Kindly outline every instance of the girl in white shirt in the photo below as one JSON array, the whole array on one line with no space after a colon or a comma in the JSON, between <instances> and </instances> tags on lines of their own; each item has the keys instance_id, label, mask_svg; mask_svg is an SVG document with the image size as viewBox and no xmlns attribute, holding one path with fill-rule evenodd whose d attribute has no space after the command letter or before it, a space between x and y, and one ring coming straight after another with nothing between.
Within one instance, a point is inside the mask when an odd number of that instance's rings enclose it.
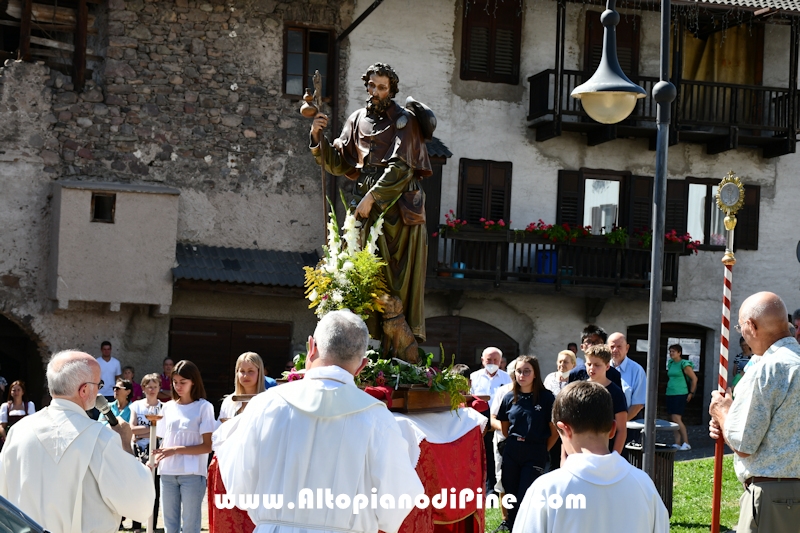
<instances>
[{"instance_id":1,"label":"girl in white shirt","mask_svg":"<svg viewBox=\"0 0 800 533\"><path fill-rule=\"evenodd\" d=\"M177 363L172 372L172 401L165 404L162 410L163 418L157 423L157 435L163 438L163 447L154 452L161 480L161 495L166 533L199 533L201 525L201 506L206 486L208 455L211 450L211 435L216 427L213 406L204 399L206 395L200 372L194 363L184 360Z\"/></svg>"},{"instance_id":2,"label":"girl in white shirt","mask_svg":"<svg viewBox=\"0 0 800 533\"><path fill-rule=\"evenodd\" d=\"M26 391L24 381L13 381L9 390L8 401L4 403L0 406L0 439L4 442L9 428L15 423L24 417L35 413L35 407L33 402L27 401Z\"/></svg>"}]
</instances>

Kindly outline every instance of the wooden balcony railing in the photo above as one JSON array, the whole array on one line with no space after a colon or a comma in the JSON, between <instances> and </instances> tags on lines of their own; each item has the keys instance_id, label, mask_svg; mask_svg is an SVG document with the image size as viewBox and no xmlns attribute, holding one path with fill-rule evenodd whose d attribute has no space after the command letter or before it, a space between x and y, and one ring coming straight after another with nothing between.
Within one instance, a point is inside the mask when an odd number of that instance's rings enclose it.
<instances>
[{"instance_id":1,"label":"wooden balcony railing","mask_svg":"<svg viewBox=\"0 0 800 533\"><path fill-rule=\"evenodd\" d=\"M555 243L521 232L507 231L497 232L465 228L455 232L442 232L430 250L438 252L428 260L437 262L438 267L431 265L428 287L451 288L461 286L466 290L492 286L509 291L530 292L567 291L592 296L624 293L633 298L646 298L649 293L651 254L649 249L607 244L605 237L597 236L581 239L573 243ZM666 246L663 275L664 299L673 300L677 297L679 256L686 252L683 246L674 247Z\"/></svg>"},{"instance_id":2,"label":"wooden balcony railing","mask_svg":"<svg viewBox=\"0 0 800 533\"><path fill-rule=\"evenodd\" d=\"M682 141L708 144L708 153L717 153L743 145L760 146L766 158L791 152L800 132L800 92L784 88L679 80L677 98L672 107L671 139L673 143ZM656 130L656 104L651 95L653 85L659 81L653 77L635 76L630 79L646 90L647 96L639 101L630 117L617 126L605 126L591 120L583 110L579 101L570 96L573 89L584 81L585 73L581 71L564 70L559 80L555 69L547 69L530 77L529 123L537 132L537 140L542 141L560 135L562 131L586 132L590 146L619 137L643 137L654 139Z\"/></svg>"}]
</instances>

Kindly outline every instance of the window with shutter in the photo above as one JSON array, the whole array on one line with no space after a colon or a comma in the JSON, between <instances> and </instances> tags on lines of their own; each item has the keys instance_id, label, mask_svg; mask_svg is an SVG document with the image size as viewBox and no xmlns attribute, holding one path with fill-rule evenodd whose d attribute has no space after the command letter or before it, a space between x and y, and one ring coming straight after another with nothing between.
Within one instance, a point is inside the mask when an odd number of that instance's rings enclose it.
<instances>
[{"instance_id":1,"label":"window with shutter","mask_svg":"<svg viewBox=\"0 0 800 533\"><path fill-rule=\"evenodd\" d=\"M726 231L724 227L724 214L718 207L716 201L719 180L710 178L698 178L688 177L684 186L688 192L684 203L685 211L686 230L691 234L692 238L698 240L702 243L699 248L709 250L724 250L726 242ZM760 194L760 186L745 185L744 205L737 214L737 224L734 234L734 249L756 250L758 246L758 229Z\"/></svg>"},{"instance_id":2,"label":"window with shutter","mask_svg":"<svg viewBox=\"0 0 800 533\"><path fill-rule=\"evenodd\" d=\"M627 76L637 76L639 63L639 40L638 33L641 25L639 16L622 14L619 23L616 28L617 52L621 68ZM586 11L586 32L584 58L584 70L589 77L597 70L602 54L604 29L600 21L601 12L593 11Z\"/></svg>"},{"instance_id":3,"label":"window with shutter","mask_svg":"<svg viewBox=\"0 0 800 533\"><path fill-rule=\"evenodd\" d=\"M564 170L559 171L556 223L561 224L592 226L592 234L599 234L610 231L613 225L627 228L630 234L636 229L650 228L652 224L652 196L653 178L646 176L634 176L626 171L618 171L582 169L578 171Z\"/></svg>"},{"instance_id":4,"label":"window with shutter","mask_svg":"<svg viewBox=\"0 0 800 533\"><path fill-rule=\"evenodd\" d=\"M511 84L516 85L519 81L519 69L523 0L496 0L489 2L482 0L464 0L463 9L461 79Z\"/></svg>"},{"instance_id":5,"label":"window with shutter","mask_svg":"<svg viewBox=\"0 0 800 533\"><path fill-rule=\"evenodd\" d=\"M496 221L502 219L508 223L509 219L512 163L480 160L461 159L460 164L459 209L459 217L465 220L472 225L480 225L480 218L492 219Z\"/></svg>"}]
</instances>

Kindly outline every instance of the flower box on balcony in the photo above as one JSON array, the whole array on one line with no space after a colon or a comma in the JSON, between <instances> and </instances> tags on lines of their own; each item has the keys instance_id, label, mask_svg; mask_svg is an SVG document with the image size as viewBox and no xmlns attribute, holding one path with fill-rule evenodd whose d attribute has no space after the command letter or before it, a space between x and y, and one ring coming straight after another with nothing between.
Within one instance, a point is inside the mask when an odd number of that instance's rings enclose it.
<instances>
[{"instance_id":1,"label":"flower box on balcony","mask_svg":"<svg viewBox=\"0 0 800 533\"><path fill-rule=\"evenodd\" d=\"M463 227L457 230L444 229L440 232L440 236L444 238L456 240L480 242L512 242L508 230L486 230L481 228L467 227Z\"/></svg>"}]
</instances>

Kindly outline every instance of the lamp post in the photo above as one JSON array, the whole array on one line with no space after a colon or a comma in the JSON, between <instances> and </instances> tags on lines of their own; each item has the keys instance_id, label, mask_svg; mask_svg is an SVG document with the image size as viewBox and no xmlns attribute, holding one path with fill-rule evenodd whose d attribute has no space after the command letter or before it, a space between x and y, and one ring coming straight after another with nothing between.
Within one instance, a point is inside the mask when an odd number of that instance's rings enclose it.
<instances>
[{"instance_id":1,"label":"lamp post","mask_svg":"<svg viewBox=\"0 0 800 533\"><path fill-rule=\"evenodd\" d=\"M657 140L653 202L651 277L648 326L647 386L643 451L643 468L652 479L655 475L655 427L660 348L665 220L667 159L670 116L670 106L676 96L676 88L669 80L670 18L671 0L661 0L660 59L660 81L653 87L653 97L657 103ZM624 120L633 110L638 99L646 95L644 89L632 83L622 72L617 58L615 25L619 22L619 15L614 9L616 0L608 0L606 11L601 16L604 32L603 56L597 71L587 82L573 90L572 96L581 100L587 114L599 122L609 124Z\"/></svg>"}]
</instances>

